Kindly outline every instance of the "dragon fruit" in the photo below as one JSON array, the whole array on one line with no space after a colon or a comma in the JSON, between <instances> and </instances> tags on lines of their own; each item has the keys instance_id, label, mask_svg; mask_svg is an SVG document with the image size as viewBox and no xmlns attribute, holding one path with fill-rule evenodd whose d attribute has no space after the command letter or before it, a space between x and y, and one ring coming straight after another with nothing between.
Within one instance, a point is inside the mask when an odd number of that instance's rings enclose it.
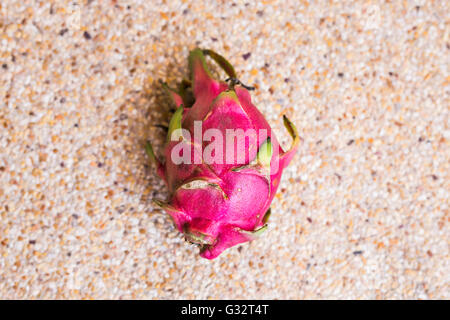
<instances>
[{"instance_id":1,"label":"dragon fruit","mask_svg":"<svg viewBox=\"0 0 450 320\"><path fill-rule=\"evenodd\" d=\"M176 91L162 83L176 108L168 127L168 136L164 148L164 160L160 161L155 155L149 142L146 146L146 151L152 161L156 165L158 174L167 184L170 193L169 202L154 199L154 203L166 211L172 218L177 229L184 234L186 240L199 246L201 256L208 259L214 259L226 249L241 243L253 240L267 229L267 222L270 215L270 206L278 187L283 169L288 165L297 150L300 138L294 125L284 116L284 124L293 139L292 145L288 151L283 151L265 118L252 103L249 92L252 88L244 85L237 79L234 68L225 58L211 50L194 49L189 55L190 80L182 80ZM243 130L258 132L266 132L266 135L244 135L244 150L240 152L234 140L227 147L225 151L214 148L223 144L219 136L225 136L230 132L238 132L233 138L238 140ZM206 56L211 57L230 77L224 81L219 81L214 78L206 63ZM206 134L199 139L197 132L199 129ZM204 161L207 154L214 161ZM180 163L179 158L182 154L184 161ZM207 134L208 130L214 134Z\"/></svg>"}]
</instances>

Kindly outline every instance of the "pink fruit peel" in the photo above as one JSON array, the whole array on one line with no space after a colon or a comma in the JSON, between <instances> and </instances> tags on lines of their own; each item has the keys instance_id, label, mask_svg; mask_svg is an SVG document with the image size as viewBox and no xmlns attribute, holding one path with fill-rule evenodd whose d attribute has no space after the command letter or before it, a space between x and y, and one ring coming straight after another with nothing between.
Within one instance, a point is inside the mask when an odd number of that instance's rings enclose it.
<instances>
[{"instance_id":1,"label":"pink fruit peel","mask_svg":"<svg viewBox=\"0 0 450 320\"><path fill-rule=\"evenodd\" d=\"M158 175L167 183L170 193L169 202L157 200L153 201L171 216L177 229L184 234L187 241L198 244L201 256L208 259L214 259L226 249L241 243L253 240L267 228L267 221L270 214L270 206L279 185L283 169L288 165L298 148L299 137L295 126L284 116L283 121L294 142L288 151L283 151L265 118L253 104L247 86L242 85L236 78L234 68L221 56L210 50L194 49L189 55L190 80L183 80L176 91L164 85L177 109L170 122L168 137L164 150L164 161L160 161L155 155L150 144L146 144L146 150L152 162L156 164ZM171 156L173 149L179 143L185 143L196 152L203 152L208 144L183 138L179 141L170 141L171 133L180 128L188 130L193 137L194 121L201 120L203 132L212 128L217 129L225 136L227 129L242 129L267 130L268 139L250 138L246 141L247 151L244 164L237 162L237 152L234 153L234 161L208 164L203 162L199 164L174 164ZM209 56L221 66L231 79L228 83L214 79L207 66L205 56ZM273 166L276 160L279 166Z\"/></svg>"}]
</instances>

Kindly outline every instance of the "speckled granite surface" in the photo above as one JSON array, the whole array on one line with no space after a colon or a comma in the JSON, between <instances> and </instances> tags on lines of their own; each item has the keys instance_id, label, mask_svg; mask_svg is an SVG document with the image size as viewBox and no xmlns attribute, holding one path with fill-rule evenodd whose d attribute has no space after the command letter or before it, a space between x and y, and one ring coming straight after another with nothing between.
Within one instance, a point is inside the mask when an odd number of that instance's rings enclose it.
<instances>
[{"instance_id":1,"label":"speckled granite surface","mask_svg":"<svg viewBox=\"0 0 450 320\"><path fill-rule=\"evenodd\" d=\"M5 1L0 6L0 298L135 298L139 299L218 298L307 299L311 298L450 299L449 206L450 5L448 1L316 1L261 1L258 5L237 1ZM165 133L152 125L167 122L169 114L157 81L165 78L172 84L187 72L187 52L196 46L214 49L230 59L243 82L257 86L253 101L267 117L284 146L291 142L282 125L281 114L287 114L296 124L303 139L299 153L286 171L272 207L271 225L264 238L229 250L213 262L198 258L197 249L185 243L168 218L151 204L152 197L164 197L167 190L149 167L142 145L147 138L161 145Z\"/></svg>"}]
</instances>

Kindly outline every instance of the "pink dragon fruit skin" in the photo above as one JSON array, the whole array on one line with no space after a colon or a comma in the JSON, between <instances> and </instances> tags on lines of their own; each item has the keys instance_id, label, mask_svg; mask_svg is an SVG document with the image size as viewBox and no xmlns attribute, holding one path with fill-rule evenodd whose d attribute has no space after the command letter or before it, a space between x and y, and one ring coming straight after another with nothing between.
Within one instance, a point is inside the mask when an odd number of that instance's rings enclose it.
<instances>
[{"instance_id":1,"label":"pink dragon fruit skin","mask_svg":"<svg viewBox=\"0 0 450 320\"><path fill-rule=\"evenodd\" d=\"M179 141L167 141L164 150L164 161L160 161L155 157L151 145L147 143L147 152L152 160L157 166L158 175L167 183L170 193L169 202L157 200L153 201L171 216L177 229L184 234L186 240L199 245L201 256L208 259L214 259L227 248L252 240L267 228L267 220L270 214L270 205L279 185L283 169L288 165L298 148L299 138L296 128L287 118L283 116L284 124L294 140L289 151L283 152L264 117L252 103L248 88L236 80L234 68L221 56L210 50L194 49L189 55L190 81L183 81L178 91L166 87L177 109L169 125L169 137L176 128L187 129L193 137L194 121L202 121L203 132L211 128L218 129L225 137L226 129L266 129L268 137L263 140L258 137L248 138L246 145L248 149L244 164L237 162L237 152L234 152L235 162L209 163L184 163L177 165L172 160L171 153L177 144L186 143L195 152L202 153L209 143L183 139ZM215 80L206 66L205 56L209 56L219 64L231 78L231 83ZM187 89L192 91L194 103L188 101Z\"/></svg>"}]
</instances>

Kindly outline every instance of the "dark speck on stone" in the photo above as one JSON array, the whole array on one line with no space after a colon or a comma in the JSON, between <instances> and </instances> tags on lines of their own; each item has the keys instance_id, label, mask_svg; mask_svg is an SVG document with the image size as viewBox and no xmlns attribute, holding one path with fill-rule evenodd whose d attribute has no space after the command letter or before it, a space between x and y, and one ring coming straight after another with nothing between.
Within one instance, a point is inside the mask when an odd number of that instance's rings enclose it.
<instances>
[{"instance_id":1,"label":"dark speck on stone","mask_svg":"<svg viewBox=\"0 0 450 320\"><path fill-rule=\"evenodd\" d=\"M309 217L307 217L307 221L310 223L312 223L312 219Z\"/></svg>"},{"instance_id":2,"label":"dark speck on stone","mask_svg":"<svg viewBox=\"0 0 450 320\"><path fill-rule=\"evenodd\" d=\"M244 60L248 60L246 59L250 58L251 54L250 51L249 53L247 53L243 55L242 56Z\"/></svg>"},{"instance_id":3,"label":"dark speck on stone","mask_svg":"<svg viewBox=\"0 0 450 320\"><path fill-rule=\"evenodd\" d=\"M355 142L356 141L352 139L348 141L347 144L349 146Z\"/></svg>"},{"instance_id":4,"label":"dark speck on stone","mask_svg":"<svg viewBox=\"0 0 450 320\"><path fill-rule=\"evenodd\" d=\"M215 42L219 39L212 37L211 40Z\"/></svg>"},{"instance_id":5,"label":"dark speck on stone","mask_svg":"<svg viewBox=\"0 0 450 320\"><path fill-rule=\"evenodd\" d=\"M353 254L356 255L360 255L364 252L360 250L356 251L354 251Z\"/></svg>"},{"instance_id":6,"label":"dark speck on stone","mask_svg":"<svg viewBox=\"0 0 450 320\"><path fill-rule=\"evenodd\" d=\"M100 162L97 164L98 168L99 168L103 167L103 163Z\"/></svg>"},{"instance_id":7,"label":"dark speck on stone","mask_svg":"<svg viewBox=\"0 0 450 320\"><path fill-rule=\"evenodd\" d=\"M339 74L338 72L338 77L342 78L344 75L341 71Z\"/></svg>"},{"instance_id":8,"label":"dark speck on stone","mask_svg":"<svg viewBox=\"0 0 450 320\"><path fill-rule=\"evenodd\" d=\"M69 31L68 28L63 28L65 29L62 29L59 33L60 36L65 36L63 35Z\"/></svg>"},{"instance_id":9,"label":"dark speck on stone","mask_svg":"<svg viewBox=\"0 0 450 320\"><path fill-rule=\"evenodd\" d=\"M290 79L289 78L285 78L284 81L286 83L290 82Z\"/></svg>"},{"instance_id":10,"label":"dark speck on stone","mask_svg":"<svg viewBox=\"0 0 450 320\"><path fill-rule=\"evenodd\" d=\"M264 15L264 11L260 10L255 13L260 17L262 17Z\"/></svg>"},{"instance_id":11,"label":"dark speck on stone","mask_svg":"<svg viewBox=\"0 0 450 320\"><path fill-rule=\"evenodd\" d=\"M2 68L6 70L8 67L8 65L6 64L2 64Z\"/></svg>"},{"instance_id":12,"label":"dark speck on stone","mask_svg":"<svg viewBox=\"0 0 450 320\"><path fill-rule=\"evenodd\" d=\"M84 38L88 40L92 39L91 35L86 31L83 33Z\"/></svg>"},{"instance_id":13,"label":"dark speck on stone","mask_svg":"<svg viewBox=\"0 0 450 320\"><path fill-rule=\"evenodd\" d=\"M33 244L33 246L36 242L36 240L29 240L29 244Z\"/></svg>"}]
</instances>

